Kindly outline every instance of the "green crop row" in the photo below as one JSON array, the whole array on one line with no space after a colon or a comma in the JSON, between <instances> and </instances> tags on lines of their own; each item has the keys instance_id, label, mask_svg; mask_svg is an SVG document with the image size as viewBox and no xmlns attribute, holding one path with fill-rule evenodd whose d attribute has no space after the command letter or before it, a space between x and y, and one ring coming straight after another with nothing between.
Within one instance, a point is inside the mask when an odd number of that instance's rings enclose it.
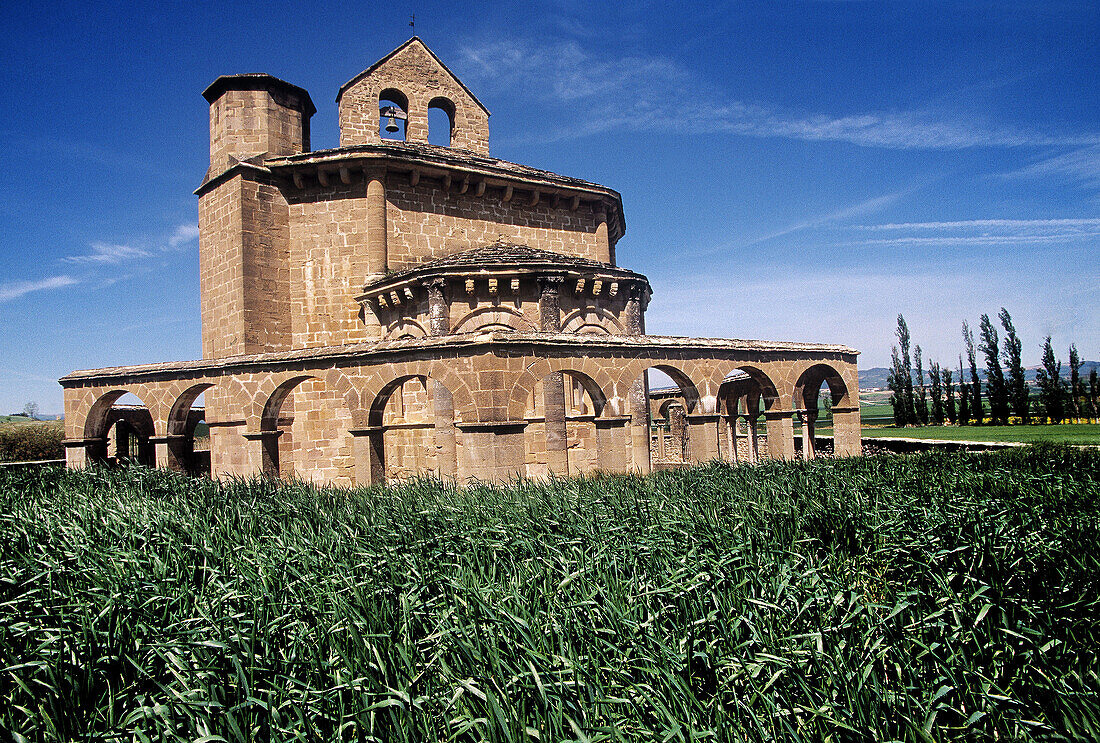
<instances>
[{"instance_id":1,"label":"green crop row","mask_svg":"<svg viewBox=\"0 0 1100 743\"><path fill-rule=\"evenodd\" d=\"M937 454L733 467L719 463L644 477L614 476L461 488L428 480L350 491L260 480L214 482L143 469L0 471L0 726L18 740L681 741L1097 740L1100 736L1100 452L1038 447L986 455Z\"/></svg>"}]
</instances>

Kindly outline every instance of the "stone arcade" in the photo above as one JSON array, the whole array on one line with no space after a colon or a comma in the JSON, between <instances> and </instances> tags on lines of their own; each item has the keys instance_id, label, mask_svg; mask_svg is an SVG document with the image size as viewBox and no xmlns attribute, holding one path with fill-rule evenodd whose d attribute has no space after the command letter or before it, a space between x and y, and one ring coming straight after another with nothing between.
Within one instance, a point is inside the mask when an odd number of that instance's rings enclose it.
<instances>
[{"instance_id":1,"label":"stone arcade","mask_svg":"<svg viewBox=\"0 0 1100 743\"><path fill-rule=\"evenodd\" d=\"M79 371L64 377L68 465L129 458L162 467L217 476L262 473L349 485L430 472L463 480L607 471L647 471L663 462L793 458L798 427L804 456L814 456L814 427L822 384L831 400L836 455L857 455L861 449L855 350L844 346L645 335L645 313L651 292L647 277L617 266L615 246L626 230L620 195L607 187L496 159L488 153L488 110L419 39L413 38L344 85L338 93L340 147L311 152L309 126L315 108L307 91L262 73L220 77L203 93L210 105L210 166L198 191L203 360ZM662 370L678 387L649 397L647 369ZM208 453L195 450L194 430L204 416L210 432ZM449 146L429 143L429 120L449 128ZM118 405L128 392L142 405Z\"/></svg>"}]
</instances>

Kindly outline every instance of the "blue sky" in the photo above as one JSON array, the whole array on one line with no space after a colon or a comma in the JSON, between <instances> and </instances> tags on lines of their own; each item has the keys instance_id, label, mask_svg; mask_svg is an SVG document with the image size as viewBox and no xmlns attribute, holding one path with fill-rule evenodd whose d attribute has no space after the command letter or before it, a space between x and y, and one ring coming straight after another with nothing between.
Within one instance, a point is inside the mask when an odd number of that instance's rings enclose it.
<instances>
[{"instance_id":1,"label":"blue sky","mask_svg":"<svg viewBox=\"0 0 1100 743\"><path fill-rule=\"evenodd\" d=\"M8 4L0 47L0 130L7 164L0 194L0 414L36 400L44 413L61 412L60 376L74 369L200 357L196 188L208 161L207 106L199 93L219 74L266 71L308 89L319 109L313 120L313 147L333 147L339 142L334 97L340 85L416 32L490 108L493 155L610 185L623 194L629 230L618 246L619 263L648 274L655 291L646 322L650 333L839 342L861 349L861 368L887 364L897 312L903 313L927 357L950 362L961 350L960 323L1007 306L1024 341L1025 363L1038 363L1042 338L1050 333L1062 359L1073 341L1088 360L1100 357L1100 9L1096 2L864 2L551 3L421 2L300 4L290 2L121 5L79 11L58 3Z\"/></svg>"}]
</instances>

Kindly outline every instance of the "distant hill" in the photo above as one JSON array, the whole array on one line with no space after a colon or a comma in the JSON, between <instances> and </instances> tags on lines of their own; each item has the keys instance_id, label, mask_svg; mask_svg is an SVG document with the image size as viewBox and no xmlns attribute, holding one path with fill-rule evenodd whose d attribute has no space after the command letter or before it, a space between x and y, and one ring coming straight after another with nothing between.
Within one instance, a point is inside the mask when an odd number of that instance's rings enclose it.
<instances>
[{"instance_id":1,"label":"distant hill","mask_svg":"<svg viewBox=\"0 0 1100 743\"><path fill-rule=\"evenodd\" d=\"M861 390L866 390L886 387L890 369L885 367L876 367L872 368L859 370L859 381ZM1086 379L1093 368L1097 368L1100 375L1100 361L1087 361L1082 363L1081 374ZM1025 367L1025 378L1030 382L1035 382L1038 366ZM1063 361L1062 370L1063 378L1068 380L1068 367ZM985 369L979 369L979 376L983 381L986 377ZM966 375L969 379L969 371Z\"/></svg>"}]
</instances>

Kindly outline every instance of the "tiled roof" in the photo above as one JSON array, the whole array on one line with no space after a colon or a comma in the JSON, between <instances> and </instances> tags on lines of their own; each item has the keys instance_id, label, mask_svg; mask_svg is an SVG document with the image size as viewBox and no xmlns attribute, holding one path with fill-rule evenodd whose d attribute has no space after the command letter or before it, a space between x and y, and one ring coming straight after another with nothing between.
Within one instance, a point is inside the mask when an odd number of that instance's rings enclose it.
<instances>
[{"instance_id":1,"label":"tiled roof","mask_svg":"<svg viewBox=\"0 0 1100 743\"><path fill-rule=\"evenodd\" d=\"M456 165L483 169L530 179L541 180L565 187L574 187L587 190L597 190L618 195L613 189L588 181L472 152L461 148L393 140L384 140L378 143L354 145L267 158L264 164L270 167L277 168L291 165L353 157L357 155L378 155L417 156L427 162L435 162L441 165Z\"/></svg>"},{"instance_id":2,"label":"tiled roof","mask_svg":"<svg viewBox=\"0 0 1100 743\"><path fill-rule=\"evenodd\" d=\"M502 268L534 268L538 267L555 268L565 271L597 272L641 279L646 279L641 274L598 261L564 254L505 241L498 241L488 245L474 248L419 265L387 276L369 284L366 288L396 283L415 275Z\"/></svg>"}]
</instances>

